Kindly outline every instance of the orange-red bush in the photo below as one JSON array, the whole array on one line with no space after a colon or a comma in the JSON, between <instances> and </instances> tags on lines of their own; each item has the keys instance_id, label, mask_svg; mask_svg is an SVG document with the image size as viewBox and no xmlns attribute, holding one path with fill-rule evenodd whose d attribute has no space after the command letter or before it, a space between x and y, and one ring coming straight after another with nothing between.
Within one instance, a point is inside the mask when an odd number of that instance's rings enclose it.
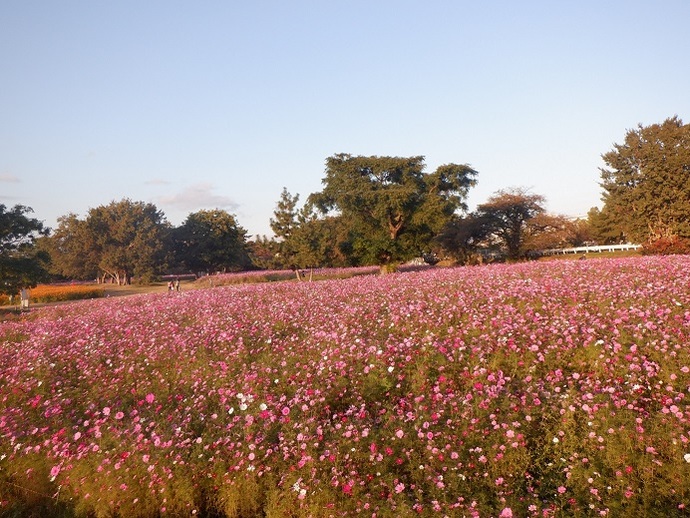
<instances>
[{"instance_id":1,"label":"orange-red bush","mask_svg":"<svg viewBox=\"0 0 690 518\"><path fill-rule=\"evenodd\" d=\"M690 254L690 239L682 238L675 236L668 238L661 238L643 245L642 253L645 255L667 255Z\"/></svg>"}]
</instances>

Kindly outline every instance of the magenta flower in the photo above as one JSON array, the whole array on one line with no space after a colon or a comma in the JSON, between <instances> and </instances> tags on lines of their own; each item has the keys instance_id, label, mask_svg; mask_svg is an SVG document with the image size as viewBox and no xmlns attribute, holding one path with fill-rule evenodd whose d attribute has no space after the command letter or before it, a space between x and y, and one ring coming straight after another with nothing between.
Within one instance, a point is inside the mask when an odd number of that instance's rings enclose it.
<instances>
[{"instance_id":1,"label":"magenta flower","mask_svg":"<svg viewBox=\"0 0 690 518\"><path fill-rule=\"evenodd\" d=\"M60 472L61 471L61 467L60 465L56 465L52 467L50 471L51 480L54 480Z\"/></svg>"}]
</instances>

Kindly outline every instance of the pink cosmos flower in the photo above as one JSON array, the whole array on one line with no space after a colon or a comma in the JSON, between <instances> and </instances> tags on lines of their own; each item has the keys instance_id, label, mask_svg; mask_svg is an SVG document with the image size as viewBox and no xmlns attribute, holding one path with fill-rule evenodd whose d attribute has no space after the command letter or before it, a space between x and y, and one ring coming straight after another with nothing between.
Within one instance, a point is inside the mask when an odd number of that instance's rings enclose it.
<instances>
[{"instance_id":1,"label":"pink cosmos flower","mask_svg":"<svg viewBox=\"0 0 690 518\"><path fill-rule=\"evenodd\" d=\"M499 518L513 518L513 516L514 516L511 508L507 507L500 512Z\"/></svg>"},{"instance_id":2,"label":"pink cosmos flower","mask_svg":"<svg viewBox=\"0 0 690 518\"><path fill-rule=\"evenodd\" d=\"M148 393L145 398L147 403L151 404L152 403L155 401L155 395L152 393Z\"/></svg>"}]
</instances>

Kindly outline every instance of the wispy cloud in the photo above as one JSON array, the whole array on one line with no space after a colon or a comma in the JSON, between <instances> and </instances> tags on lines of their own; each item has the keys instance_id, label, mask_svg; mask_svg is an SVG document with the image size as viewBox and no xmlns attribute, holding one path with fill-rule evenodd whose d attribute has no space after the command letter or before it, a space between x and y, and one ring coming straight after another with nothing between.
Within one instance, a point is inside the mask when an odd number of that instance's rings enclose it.
<instances>
[{"instance_id":1,"label":"wispy cloud","mask_svg":"<svg viewBox=\"0 0 690 518\"><path fill-rule=\"evenodd\" d=\"M205 183L200 183L188 187L184 190L175 194L168 196L162 196L158 197L158 202L162 205L172 207L179 210L192 211L203 209L216 208L230 210L236 210L239 205L230 198L226 196L216 194L213 192L214 188L211 184Z\"/></svg>"},{"instance_id":2,"label":"wispy cloud","mask_svg":"<svg viewBox=\"0 0 690 518\"><path fill-rule=\"evenodd\" d=\"M10 173L0 173L0 182L7 183L19 183L20 179L14 175Z\"/></svg>"}]
</instances>

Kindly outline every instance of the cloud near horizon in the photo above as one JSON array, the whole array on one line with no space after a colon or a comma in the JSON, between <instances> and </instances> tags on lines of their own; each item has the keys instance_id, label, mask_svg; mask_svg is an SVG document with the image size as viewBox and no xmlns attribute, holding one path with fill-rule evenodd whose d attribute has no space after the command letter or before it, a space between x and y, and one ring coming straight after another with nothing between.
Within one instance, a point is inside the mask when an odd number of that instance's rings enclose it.
<instances>
[{"instance_id":1,"label":"cloud near horizon","mask_svg":"<svg viewBox=\"0 0 690 518\"><path fill-rule=\"evenodd\" d=\"M208 183L200 183L188 187L182 191L172 195L166 196L159 196L156 203L176 209L186 211L194 211L204 209L210 209L214 208L230 210L236 210L240 205L231 199L231 198L213 193L214 187Z\"/></svg>"},{"instance_id":2,"label":"cloud near horizon","mask_svg":"<svg viewBox=\"0 0 690 518\"><path fill-rule=\"evenodd\" d=\"M0 173L0 182L9 183L19 183L20 179L16 176L10 173Z\"/></svg>"}]
</instances>

